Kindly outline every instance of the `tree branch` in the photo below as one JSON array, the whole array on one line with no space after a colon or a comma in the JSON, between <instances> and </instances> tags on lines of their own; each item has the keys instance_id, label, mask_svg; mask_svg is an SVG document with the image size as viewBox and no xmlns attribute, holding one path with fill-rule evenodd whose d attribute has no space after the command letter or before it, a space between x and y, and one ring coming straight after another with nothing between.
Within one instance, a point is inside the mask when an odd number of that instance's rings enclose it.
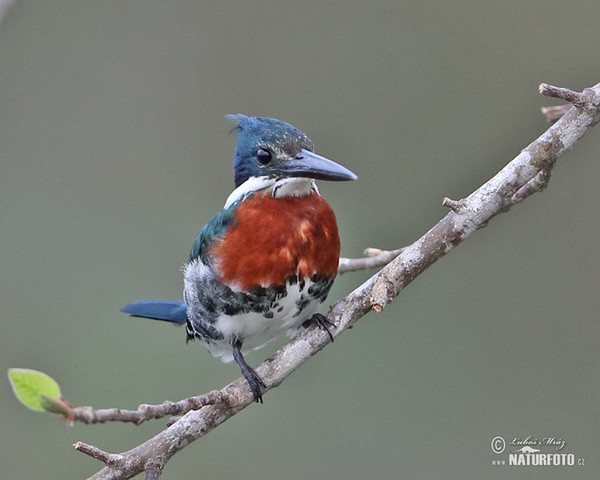
<instances>
[{"instance_id":1,"label":"tree branch","mask_svg":"<svg viewBox=\"0 0 600 480\"><path fill-rule=\"evenodd\" d=\"M343 271L353 270L347 264L367 268L375 265L384 258L388 261L395 256L390 263L347 296L331 307L327 317L337 325L332 333L336 337L349 328L370 311L380 312L414 279L437 260L448 253L497 214L507 211L513 206L546 186L553 166L558 158L573 146L578 139L600 120L600 84L579 93L565 89L543 84L539 88L543 94L560 97L573 102L576 108L571 108L553 125L537 139L524 149L496 175L466 198L456 201L445 198L443 204L452 210L417 241L399 251L381 252L364 259L343 260L339 263ZM221 424L253 402L254 397L242 377L219 391L195 398L210 398L211 401L200 402L200 409L193 410L151 439L129 451L116 456L78 442L76 448L104 462L107 466L90 478L95 479L128 479L146 470L148 478L157 478L163 467L174 454ZM300 334L257 367L256 371L266 384L266 391L279 385L291 373L330 342L328 334L316 328L310 328ZM135 419L139 414L131 414Z\"/></svg>"},{"instance_id":2,"label":"tree branch","mask_svg":"<svg viewBox=\"0 0 600 480\"><path fill-rule=\"evenodd\" d=\"M353 271L381 267L387 264L399 255L404 249L401 248L389 251L375 248L367 248L364 252L365 257L357 258L340 258L338 269L338 274L341 274Z\"/></svg>"},{"instance_id":3,"label":"tree branch","mask_svg":"<svg viewBox=\"0 0 600 480\"><path fill-rule=\"evenodd\" d=\"M588 106L591 98L589 94L585 92L576 92L567 88L553 86L542 82L539 86L539 90L540 94L547 96L564 100L575 106L582 107Z\"/></svg>"},{"instance_id":4,"label":"tree branch","mask_svg":"<svg viewBox=\"0 0 600 480\"><path fill-rule=\"evenodd\" d=\"M197 410L205 406L214 404L223 401L221 391L212 391L206 394L188 398L176 402L166 401L159 405L151 405L143 404L139 406L137 410L127 410L115 408L94 410L92 407L76 407L62 414L70 421L77 421L88 424L103 423L111 421L130 422L138 425L148 420L162 418L168 415L179 415L184 414L192 410Z\"/></svg>"},{"instance_id":5,"label":"tree branch","mask_svg":"<svg viewBox=\"0 0 600 480\"><path fill-rule=\"evenodd\" d=\"M561 105L551 106L545 107L541 107L541 111L543 115L545 115L548 122L553 122L557 120L563 116L572 106L571 104L563 104Z\"/></svg>"}]
</instances>

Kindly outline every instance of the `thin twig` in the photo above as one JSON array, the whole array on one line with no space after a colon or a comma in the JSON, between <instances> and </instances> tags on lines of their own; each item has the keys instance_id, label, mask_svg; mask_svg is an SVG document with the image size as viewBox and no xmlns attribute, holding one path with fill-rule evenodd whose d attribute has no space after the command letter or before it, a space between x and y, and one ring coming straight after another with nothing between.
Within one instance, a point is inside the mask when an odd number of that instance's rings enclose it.
<instances>
[{"instance_id":1,"label":"thin twig","mask_svg":"<svg viewBox=\"0 0 600 480\"><path fill-rule=\"evenodd\" d=\"M151 465L146 468L146 480L157 480L160 476L162 473L162 466L158 465Z\"/></svg>"},{"instance_id":2,"label":"thin twig","mask_svg":"<svg viewBox=\"0 0 600 480\"><path fill-rule=\"evenodd\" d=\"M460 213L461 209L465 208L464 207L463 202L454 200L447 197L444 197L442 201L442 206L444 206L449 208L456 213Z\"/></svg>"},{"instance_id":3,"label":"thin twig","mask_svg":"<svg viewBox=\"0 0 600 480\"><path fill-rule=\"evenodd\" d=\"M585 93L576 92L567 88L553 86L542 82L539 86L539 92L543 95L555 98L562 99L576 106L580 106L581 107L586 106L587 100Z\"/></svg>"},{"instance_id":4,"label":"thin twig","mask_svg":"<svg viewBox=\"0 0 600 480\"><path fill-rule=\"evenodd\" d=\"M564 115L572 106L571 104L564 104L560 105L541 107L541 111L543 115L545 115L547 121L552 122L556 121Z\"/></svg>"},{"instance_id":5,"label":"thin twig","mask_svg":"<svg viewBox=\"0 0 600 480\"><path fill-rule=\"evenodd\" d=\"M73 445L75 449L92 457L104 463L109 467L114 466L118 466L123 460L123 456L118 454L111 454L104 451L94 446L87 444L83 442L78 442Z\"/></svg>"},{"instance_id":6,"label":"thin twig","mask_svg":"<svg viewBox=\"0 0 600 480\"><path fill-rule=\"evenodd\" d=\"M181 415L193 410L197 410L207 405L211 405L222 401L221 391L211 391L209 393L184 399L176 402L166 401L158 405L151 405L143 404L139 406L137 410L128 410L115 408L94 410L92 407L77 407L73 408L68 420L77 421L88 424L101 423L113 421L127 422L131 422L138 425L148 420L161 418L170 415Z\"/></svg>"},{"instance_id":7,"label":"thin twig","mask_svg":"<svg viewBox=\"0 0 600 480\"><path fill-rule=\"evenodd\" d=\"M367 248L364 253L367 256L359 258L340 258L338 269L338 273L341 274L353 271L375 268L381 267L387 264L395 258L402 252L403 248L396 249L391 251L372 248Z\"/></svg>"}]
</instances>

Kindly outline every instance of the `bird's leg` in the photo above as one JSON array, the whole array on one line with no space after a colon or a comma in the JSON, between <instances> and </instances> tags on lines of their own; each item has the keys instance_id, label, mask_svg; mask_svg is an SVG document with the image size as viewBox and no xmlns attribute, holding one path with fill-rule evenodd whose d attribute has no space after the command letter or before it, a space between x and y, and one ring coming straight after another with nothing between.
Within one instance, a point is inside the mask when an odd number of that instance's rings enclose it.
<instances>
[{"instance_id":1,"label":"bird's leg","mask_svg":"<svg viewBox=\"0 0 600 480\"><path fill-rule=\"evenodd\" d=\"M332 329L337 326L332 322L324 315L320 313L315 313L311 318L302 323L303 328L307 328L315 324L321 329L326 331L331 341L334 342L334 338L331 332L330 328Z\"/></svg>"},{"instance_id":2,"label":"bird's leg","mask_svg":"<svg viewBox=\"0 0 600 480\"><path fill-rule=\"evenodd\" d=\"M235 340L232 345L233 351L233 358L239 366L243 375L247 381L253 394L255 402L263 403L262 396L261 387L267 388L262 380L258 375L246 362L241 352L242 342L241 340Z\"/></svg>"}]
</instances>

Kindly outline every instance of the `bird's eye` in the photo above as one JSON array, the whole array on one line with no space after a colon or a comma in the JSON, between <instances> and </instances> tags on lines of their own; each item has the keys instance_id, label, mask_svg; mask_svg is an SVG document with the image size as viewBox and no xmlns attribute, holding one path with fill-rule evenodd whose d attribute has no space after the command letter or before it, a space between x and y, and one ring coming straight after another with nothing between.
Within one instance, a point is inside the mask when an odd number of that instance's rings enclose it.
<instances>
[{"instance_id":1,"label":"bird's eye","mask_svg":"<svg viewBox=\"0 0 600 480\"><path fill-rule=\"evenodd\" d=\"M271 152L265 149L261 148L259 148L256 153L256 157L258 161L261 165L266 165L271 161L272 157L272 156Z\"/></svg>"}]
</instances>

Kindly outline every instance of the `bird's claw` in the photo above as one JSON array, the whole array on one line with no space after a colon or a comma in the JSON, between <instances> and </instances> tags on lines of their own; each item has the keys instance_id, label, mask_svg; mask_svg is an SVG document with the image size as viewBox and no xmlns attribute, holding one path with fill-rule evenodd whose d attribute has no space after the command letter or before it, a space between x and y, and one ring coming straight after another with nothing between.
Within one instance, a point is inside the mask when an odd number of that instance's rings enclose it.
<instances>
[{"instance_id":1,"label":"bird's claw","mask_svg":"<svg viewBox=\"0 0 600 480\"><path fill-rule=\"evenodd\" d=\"M244 371L242 372L249 385L254 397L254 401L258 403L263 403L262 396L262 388L267 388L264 382L252 368L248 367L248 371Z\"/></svg>"},{"instance_id":2,"label":"bird's claw","mask_svg":"<svg viewBox=\"0 0 600 480\"><path fill-rule=\"evenodd\" d=\"M336 328L335 322L334 324L328 317L320 313L315 313L311 318L307 320L303 323L303 327L307 328L312 325L316 324L320 329L326 331L332 343L334 342L334 338L332 333L330 329Z\"/></svg>"}]
</instances>

